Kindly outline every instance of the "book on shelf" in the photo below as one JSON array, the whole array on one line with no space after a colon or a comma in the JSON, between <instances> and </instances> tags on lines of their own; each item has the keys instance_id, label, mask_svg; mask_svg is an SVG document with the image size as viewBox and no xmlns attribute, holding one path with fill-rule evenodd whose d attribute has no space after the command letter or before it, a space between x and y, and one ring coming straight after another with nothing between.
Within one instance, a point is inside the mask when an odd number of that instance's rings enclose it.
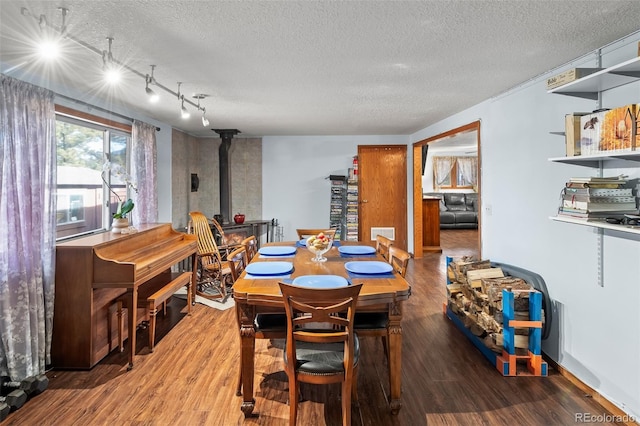
<instances>
[{"instance_id":1,"label":"book on shelf","mask_svg":"<svg viewBox=\"0 0 640 426\"><path fill-rule=\"evenodd\" d=\"M587 194L565 194L561 195L563 200L568 200L572 202L604 203L635 203L637 197L631 196L599 196Z\"/></svg>"},{"instance_id":2,"label":"book on shelf","mask_svg":"<svg viewBox=\"0 0 640 426\"><path fill-rule=\"evenodd\" d=\"M635 209L627 211L616 211L612 212L606 211L593 212L589 212L585 210L560 207L558 211L558 216L564 216L580 218L589 219L599 219L603 220L607 218L623 218L625 214L637 214L639 210Z\"/></svg>"},{"instance_id":3,"label":"book on shelf","mask_svg":"<svg viewBox=\"0 0 640 426\"><path fill-rule=\"evenodd\" d=\"M565 186L569 188L620 188L626 184L627 182L624 175L612 177L573 177L569 179Z\"/></svg>"},{"instance_id":4,"label":"book on shelf","mask_svg":"<svg viewBox=\"0 0 640 426\"><path fill-rule=\"evenodd\" d=\"M594 183L578 182L567 182L566 185L567 188L606 188L610 189L621 188L625 183L610 183L598 182Z\"/></svg>"},{"instance_id":5,"label":"book on shelf","mask_svg":"<svg viewBox=\"0 0 640 426\"><path fill-rule=\"evenodd\" d=\"M626 175L618 175L620 176L604 177L573 177L569 179L570 182L581 183L626 183Z\"/></svg>"},{"instance_id":6,"label":"book on shelf","mask_svg":"<svg viewBox=\"0 0 640 426\"><path fill-rule=\"evenodd\" d=\"M563 190L563 194L597 196L603 196L628 197L633 195L633 188L620 188L616 187L612 188L596 188L586 187L582 188L570 187L565 187Z\"/></svg>"},{"instance_id":7,"label":"book on shelf","mask_svg":"<svg viewBox=\"0 0 640 426\"><path fill-rule=\"evenodd\" d=\"M569 208L579 210L583 210L587 212L606 212L627 211L631 210L636 211L636 203L632 196L632 202L595 202L571 200L563 199L562 208Z\"/></svg>"}]
</instances>

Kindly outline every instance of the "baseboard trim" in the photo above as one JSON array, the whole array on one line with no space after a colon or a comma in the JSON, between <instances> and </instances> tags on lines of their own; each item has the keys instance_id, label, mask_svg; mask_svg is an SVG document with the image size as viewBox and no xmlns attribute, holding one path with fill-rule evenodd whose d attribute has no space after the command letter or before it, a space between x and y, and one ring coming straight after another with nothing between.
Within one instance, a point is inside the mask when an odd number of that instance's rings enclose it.
<instances>
[{"instance_id":1,"label":"baseboard trim","mask_svg":"<svg viewBox=\"0 0 640 426\"><path fill-rule=\"evenodd\" d=\"M562 376L569 380L573 384L595 401L599 403L602 407L614 416L624 419L629 417L630 415L626 413L595 390L583 382L570 372L553 360L543 352L543 359ZM617 423L631 426L636 426L639 424L634 421L629 421L625 422L619 422Z\"/></svg>"}]
</instances>

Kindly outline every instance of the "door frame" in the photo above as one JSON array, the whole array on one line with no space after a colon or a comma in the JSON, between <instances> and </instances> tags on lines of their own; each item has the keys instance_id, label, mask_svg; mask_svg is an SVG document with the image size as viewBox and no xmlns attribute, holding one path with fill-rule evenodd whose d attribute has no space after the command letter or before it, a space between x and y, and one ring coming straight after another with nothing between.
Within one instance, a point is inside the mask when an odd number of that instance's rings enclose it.
<instances>
[{"instance_id":1,"label":"door frame","mask_svg":"<svg viewBox=\"0 0 640 426\"><path fill-rule=\"evenodd\" d=\"M413 145L413 201L414 257L419 258L423 257L423 240L422 217L423 213L422 202L422 146L439 140L447 137L451 137L461 133L476 131L477 139L478 167L478 245L481 258L482 241L481 234L482 229L481 222L481 175L481 150L480 121L478 120L473 122L416 142Z\"/></svg>"}]
</instances>

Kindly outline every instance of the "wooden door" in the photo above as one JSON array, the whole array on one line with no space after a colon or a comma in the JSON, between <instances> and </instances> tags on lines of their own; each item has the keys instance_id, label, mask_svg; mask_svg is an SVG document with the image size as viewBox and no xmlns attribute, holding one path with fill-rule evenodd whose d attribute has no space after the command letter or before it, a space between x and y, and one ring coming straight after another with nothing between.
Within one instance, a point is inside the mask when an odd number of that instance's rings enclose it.
<instances>
[{"instance_id":1,"label":"wooden door","mask_svg":"<svg viewBox=\"0 0 640 426\"><path fill-rule=\"evenodd\" d=\"M395 245L407 250L407 145L365 145L358 148L359 186L359 240L364 241L371 241L371 228L394 228Z\"/></svg>"}]
</instances>

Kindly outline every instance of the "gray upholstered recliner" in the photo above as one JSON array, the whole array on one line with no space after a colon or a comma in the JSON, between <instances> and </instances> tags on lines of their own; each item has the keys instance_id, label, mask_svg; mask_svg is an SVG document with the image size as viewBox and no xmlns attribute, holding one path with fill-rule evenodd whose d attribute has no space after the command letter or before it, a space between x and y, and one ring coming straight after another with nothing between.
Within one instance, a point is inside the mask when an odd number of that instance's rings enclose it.
<instances>
[{"instance_id":1,"label":"gray upholstered recliner","mask_svg":"<svg viewBox=\"0 0 640 426\"><path fill-rule=\"evenodd\" d=\"M454 228L463 229L474 229L478 227L478 193L473 193L450 192L446 193L429 193L424 195L432 196L440 198L440 229L450 229Z\"/></svg>"}]
</instances>

